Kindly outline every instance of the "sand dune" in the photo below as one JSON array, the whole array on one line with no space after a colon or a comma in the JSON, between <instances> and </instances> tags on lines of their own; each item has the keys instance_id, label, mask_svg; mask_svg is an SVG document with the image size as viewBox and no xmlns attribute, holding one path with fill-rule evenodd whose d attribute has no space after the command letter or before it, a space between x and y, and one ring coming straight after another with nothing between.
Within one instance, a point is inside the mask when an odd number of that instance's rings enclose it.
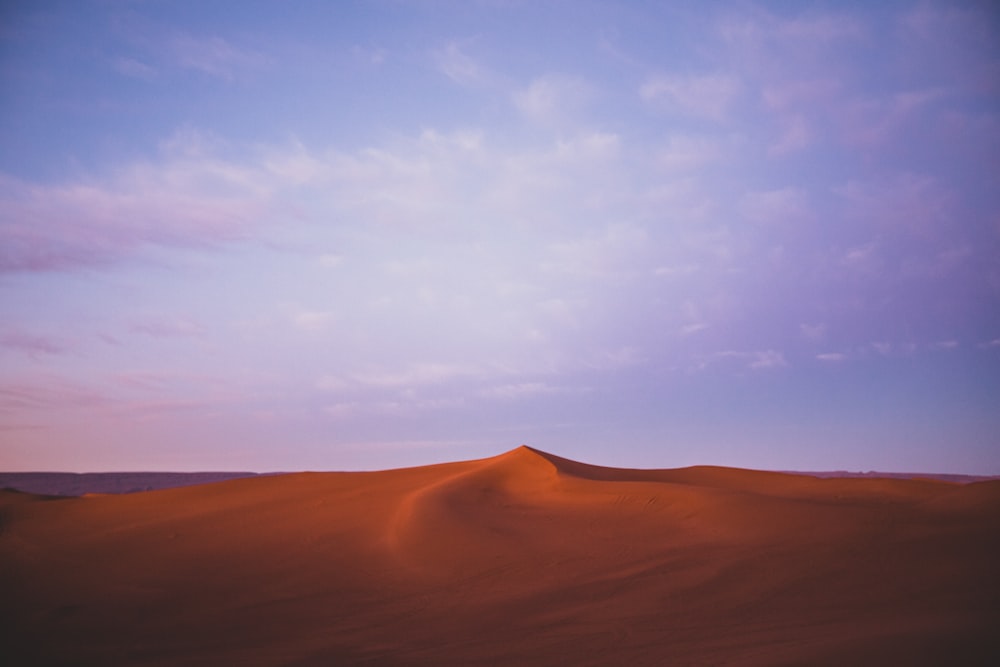
<instances>
[{"instance_id":1,"label":"sand dune","mask_svg":"<svg viewBox=\"0 0 1000 667\"><path fill-rule=\"evenodd\" d=\"M370 473L309 473L250 478L129 495L55 499L10 491L0 493L0 643L17 664L116 665L565 665L997 664L1000 657L1000 480L970 484L894 479L833 479L712 467L646 471L595 467L523 447L491 459Z\"/></svg>"}]
</instances>

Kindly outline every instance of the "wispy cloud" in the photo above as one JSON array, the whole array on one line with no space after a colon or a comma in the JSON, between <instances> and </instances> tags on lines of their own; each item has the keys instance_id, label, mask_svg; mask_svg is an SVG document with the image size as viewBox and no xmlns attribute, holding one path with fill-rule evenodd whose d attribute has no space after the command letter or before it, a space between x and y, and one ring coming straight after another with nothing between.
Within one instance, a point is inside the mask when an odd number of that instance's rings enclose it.
<instances>
[{"instance_id":1,"label":"wispy cloud","mask_svg":"<svg viewBox=\"0 0 1000 667\"><path fill-rule=\"evenodd\" d=\"M789 187L779 189L747 193L742 199L740 207L744 215L750 219L760 222L780 223L784 222L803 223L814 216L809 205L806 193L800 189Z\"/></svg>"},{"instance_id":2,"label":"wispy cloud","mask_svg":"<svg viewBox=\"0 0 1000 667\"><path fill-rule=\"evenodd\" d=\"M460 377L476 373L477 369L452 364L438 363L421 363L396 371L376 371L354 374L351 379L361 384L370 386L399 388L437 384Z\"/></svg>"},{"instance_id":3,"label":"wispy cloud","mask_svg":"<svg viewBox=\"0 0 1000 667\"><path fill-rule=\"evenodd\" d=\"M328 311L323 311L305 310L297 313L293 316L292 321L297 328L303 331L311 333L317 333L326 331L335 321L335 313Z\"/></svg>"},{"instance_id":4,"label":"wispy cloud","mask_svg":"<svg viewBox=\"0 0 1000 667\"><path fill-rule=\"evenodd\" d=\"M534 381L536 382L525 382L493 386L480 391L480 395L489 398L497 398L510 400L533 397L549 394L559 393L561 389L548 385L547 383Z\"/></svg>"},{"instance_id":5,"label":"wispy cloud","mask_svg":"<svg viewBox=\"0 0 1000 667\"><path fill-rule=\"evenodd\" d=\"M787 58L783 65L789 68L815 66L817 57L840 44L853 42L864 38L871 30L862 18L850 12L801 14L792 16L775 14L753 6L748 10L740 10L723 15L718 24L717 30L724 43L736 49L738 54L750 60L752 65L757 66L778 64L773 61L789 53L796 53L797 59Z\"/></svg>"},{"instance_id":6,"label":"wispy cloud","mask_svg":"<svg viewBox=\"0 0 1000 667\"><path fill-rule=\"evenodd\" d=\"M92 408L109 405L113 402L107 395L85 385L54 376L35 376L30 380L18 382L12 381L0 383L0 412L13 412Z\"/></svg>"},{"instance_id":7,"label":"wispy cloud","mask_svg":"<svg viewBox=\"0 0 1000 667\"><path fill-rule=\"evenodd\" d=\"M390 54L387 49L379 47L368 47L356 46L351 49L354 56L372 66L380 66L387 62Z\"/></svg>"},{"instance_id":8,"label":"wispy cloud","mask_svg":"<svg viewBox=\"0 0 1000 667\"><path fill-rule=\"evenodd\" d=\"M783 353L775 350L765 350L754 353L749 364L750 368L757 369L766 369L786 367L788 363L785 358Z\"/></svg>"},{"instance_id":9,"label":"wispy cloud","mask_svg":"<svg viewBox=\"0 0 1000 667\"><path fill-rule=\"evenodd\" d=\"M425 413L460 408L465 404L465 399L460 397L434 398L420 398L411 396L393 400L349 401L330 404L322 409L326 415L339 419L349 419L369 416L394 417L411 417Z\"/></svg>"},{"instance_id":10,"label":"wispy cloud","mask_svg":"<svg viewBox=\"0 0 1000 667\"><path fill-rule=\"evenodd\" d=\"M163 162L133 164L101 179L55 185L41 185L0 176L0 272L64 270L109 264L142 251L147 246L204 247L245 237L253 224L260 222L267 210L267 189L259 171L245 165L209 158L169 157Z\"/></svg>"},{"instance_id":11,"label":"wispy cloud","mask_svg":"<svg viewBox=\"0 0 1000 667\"><path fill-rule=\"evenodd\" d=\"M484 82L487 75L482 65L463 50L463 46L459 42L453 41L433 54L439 70L456 83L466 86L476 85Z\"/></svg>"},{"instance_id":12,"label":"wispy cloud","mask_svg":"<svg viewBox=\"0 0 1000 667\"><path fill-rule=\"evenodd\" d=\"M125 57L119 57L112 61L113 66L119 73L132 78L150 81L157 77L157 71L155 67L140 60L135 58Z\"/></svg>"},{"instance_id":13,"label":"wispy cloud","mask_svg":"<svg viewBox=\"0 0 1000 667\"><path fill-rule=\"evenodd\" d=\"M269 63L269 59L262 53L246 48L237 46L220 36L197 36L189 34L178 34L168 41L169 53L176 64L182 67L195 70L207 75L229 81L234 80L249 72L262 68Z\"/></svg>"},{"instance_id":14,"label":"wispy cloud","mask_svg":"<svg viewBox=\"0 0 1000 667\"><path fill-rule=\"evenodd\" d=\"M686 76L659 74L651 77L640 87L639 94L642 99L659 107L700 118L721 121L728 117L730 108L743 88L738 79L729 74L719 73L702 75Z\"/></svg>"},{"instance_id":15,"label":"wispy cloud","mask_svg":"<svg viewBox=\"0 0 1000 667\"><path fill-rule=\"evenodd\" d=\"M202 325L190 319L178 318L148 317L133 322L129 329L133 332L143 334L156 338L178 338L203 337L206 332Z\"/></svg>"},{"instance_id":16,"label":"wispy cloud","mask_svg":"<svg viewBox=\"0 0 1000 667\"><path fill-rule=\"evenodd\" d=\"M583 238L552 244L549 256L542 265L543 270L554 272L608 278L618 277L624 274L631 274L635 271L634 260L647 240L645 229L632 225L620 223L611 225L602 231Z\"/></svg>"},{"instance_id":17,"label":"wispy cloud","mask_svg":"<svg viewBox=\"0 0 1000 667\"><path fill-rule=\"evenodd\" d=\"M814 324L806 323L799 324L799 330L806 339L817 341L821 340L826 336L827 330L827 326L823 323Z\"/></svg>"},{"instance_id":18,"label":"wispy cloud","mask_svg":"<svg viewBox=\"0 0 1000 667\"><path fill-rule=\"evenodd\" d=\"M573 119L576 113L595 96L594 87L581 77L560 75L548 75L534 80L525 88L514 92L512 97L514 105L524 116L533 121L544 123L558 123Z\"/></svg>"},{"instance_id":19,"label":"wispy cloud","mask_svg":"<svg viewBox=\"0 0 1000 667\"><path fill-rule=\"evenodd\" d=\"M848 145L868 149L890 142L896 134L905 134L909 121L925 107L931 104L942 95L942 91L937 89L892 92L869 98L860 98L845 102L841 107L839 115L842 135Z\"/></svg>"},{"instance_id":20,"label":"wispy cloud","mask_svg":"<svg viewBox=\"0 0 1000 667\"><path fill-rule=\"evenodd\" d=\"M767 148L770 155L783 156L803 150L813 142L814 134L809 122L802 114L792 114L781 119L781 135Z\"/></svg>"},{"instance_id":21,"label":"wispy cloud","mask_svg":"<svg viewBox=\"0 0 1000 667\"><path fill-rule=\"evenodd\" d=\"M670 136L663 148L657 152L655 160L656 166L670 173L690 173L694 170L715 163L725 155L725 148L717 138L704 136L676 134Z\"/></svg>"},{"instance_id":22,"label":"wispy cloud","mask_svg":"<svg viewBox=\"0 0 1000 667\"><path fill-rule=\"evenodd\" d=\"M704 322L694 322L683 326L679 329L679 333L683 336L688 336L702 332L709 328L711 326Z\"/></svg>"},{"instance_id":23,"label":"wispy cloud","mask_svg":"<svg viewBox=\"0 0 1000 667\"><path fill-rule=\"evenodd\" d=\"M767 350L744 351L738 350L724 350L700 356L694 360L694 370L705 370L712 366L720 364L736 364L740 367L751 370L767 370L788 367L789 363L781 351L769 349Z\"/></svg>"},{"instance_id":24,"label":"wispy cloud","mask_svg":"<svg viewBox=\"0 0 1000 667\"><path fill-rule=\"evenodd\" d=\"M65 343L48 336L15 329L0 331L0 348L22 353L32 358L39 358L44 356L57 355L64 353L68 349Z\"/></svg>"},{"instance_id":25,"label":"wispy cloud","mask_svg":"<svg viewBox=\"0 0 1000 667\"><path fill-rule=\"evenodd\" d=\"M873 234L889 235L896 242L909 238L950 240L954 230L960 223L955 216L955 200L950 188L933 176L909 172L886 173L880 178L868 181L852 180L833 189L844 200L846 214L868 224ZM924 249L929 252L933 247L929 245Z\"/></svg>"},{"instance_id":26,"label":"wispy cloud","mask_svg":"<svg viewBox=\"0 0 1000 667\"><path fill-rule=\"evenodd\" d=\"M344 258L342 255L331 253L327 253L320 256L318 262L324 267L330 269L337 268L343 264Z\"/></svg>"}]
</instances>

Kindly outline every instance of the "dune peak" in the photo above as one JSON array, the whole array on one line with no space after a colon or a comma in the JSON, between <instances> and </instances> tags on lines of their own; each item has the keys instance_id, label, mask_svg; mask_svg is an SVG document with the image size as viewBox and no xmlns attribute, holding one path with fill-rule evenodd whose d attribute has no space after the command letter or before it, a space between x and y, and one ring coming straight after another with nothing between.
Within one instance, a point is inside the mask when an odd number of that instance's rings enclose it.
<instances>
[{"instance_id":1,"label":"dune peak","mask_svg":"<svg viewBox=\"0 0 1000 667\"><path fill-rule=\"evenodd\" d=\"M483 461L484 466L480 469L479 474L498 474L504 479L521 481L550 479L556 475L559 471L551 455L526 445L521 445L513 449Z\"/></svg>"},{"instance_id":2,"label":"dune peak","mask_svg":"<svg viewBox=\"0 0 1000 667\"><path fill-rule=\"evenodd\" d=\"M499 459L512 459L529 460L533 459L546 460L550 455L542 451L525 444L522 444L515 448L501 454L494 458Z\"/></svg>"}]
</instances>

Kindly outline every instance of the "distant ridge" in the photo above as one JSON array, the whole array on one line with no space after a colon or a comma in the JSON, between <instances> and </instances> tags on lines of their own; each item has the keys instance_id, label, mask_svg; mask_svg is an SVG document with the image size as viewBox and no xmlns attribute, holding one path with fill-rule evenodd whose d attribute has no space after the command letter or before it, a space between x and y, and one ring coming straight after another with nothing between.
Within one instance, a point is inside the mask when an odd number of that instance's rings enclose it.
<instances>
[{"instance_id":1,"label":"distant ridge","mask_svg":"<svg viewBox=\"0 0 1000 667\"><path fill-rule=\"evenodd\" d=\"M202 472L108 472L86 473L48 472L0 472L0 489L7 488L34 494L73 497L92 493L105 494L125 494L189 486L265 475L269 476L284 474L280 472L261 473L238 471L206 471ZM587 478L601 479L609 475L617 477L623 474L639 479L645 479L649 473L713 468L717 466L695 466L688 468L651 470L597 466L571 460L524 445L493 458L498 460L545 461L563 472L571 472ZM863 472L841 470L833 471L805 471L783 470L779 471L758 471L823 478L870 478L917 480L932 480L963 484L1000 479L1000 475L974 475L941 473Z\"/></svg>"},{"instance_id":2,"label":"distant ridge","mask_svg":"<svg viewBox=\"0 0 1000 667\"><path fill-rule=\"evenodd\" d=\"M882 472L876 471L856 472L839 470L837 471L782 471L790 474L807 475L822 478L873 478L896 479L917 479L932 480L959 483L970 483L1000 479L1000 475L977 475L942 473L926 473Z\"/></svg>"},{"instance_id":3,"label":"distant ridge","mask_svg":"<svg viewBox=\"0 0 1000 667\"><path fill-rule=\"evenodd\" d=\"M95 473L35 472L0 473L0 489L5 488L42 495L67 496L80 496L92 493L123 494L196 485L257 476L256 472L117 472Z\"/></svg>"}]
</instances>

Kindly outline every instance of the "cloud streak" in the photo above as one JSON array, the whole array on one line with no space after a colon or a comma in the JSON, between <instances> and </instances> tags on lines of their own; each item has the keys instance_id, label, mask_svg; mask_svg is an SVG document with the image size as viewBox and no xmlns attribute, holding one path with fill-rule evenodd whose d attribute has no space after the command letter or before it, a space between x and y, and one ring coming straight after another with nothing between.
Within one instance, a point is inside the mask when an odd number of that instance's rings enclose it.
<instances>
[{"instance_id":1,"label":"cloud streak","mask_svg":"<svg viewBox=\"0 0 1000 667\"><path fill-rule=\"evenodd\" d=\"M25 331L15 330L0 331L0 348L22 353L32 358L38 358L51 355L59 355L67 351L67 346L62 342L54 338Z\"/></svg>"},{"instance_id":2,"label":"cloud streak","mask_svg":"<svg viewBox=\"0 0 1000 667\"><path fill-rule=\"evenodd\" d=\"M0 179L0 272L31 271L60 271L107 265L131 257L151 246L174 247L210 247L248 237L251 228L265 216L268 205L267 181L264 172L222 160L192 156L169 156L159 163L134 163L100 179L49 185L37 184L7 176Z\"/></svg>"}]
</instances>

